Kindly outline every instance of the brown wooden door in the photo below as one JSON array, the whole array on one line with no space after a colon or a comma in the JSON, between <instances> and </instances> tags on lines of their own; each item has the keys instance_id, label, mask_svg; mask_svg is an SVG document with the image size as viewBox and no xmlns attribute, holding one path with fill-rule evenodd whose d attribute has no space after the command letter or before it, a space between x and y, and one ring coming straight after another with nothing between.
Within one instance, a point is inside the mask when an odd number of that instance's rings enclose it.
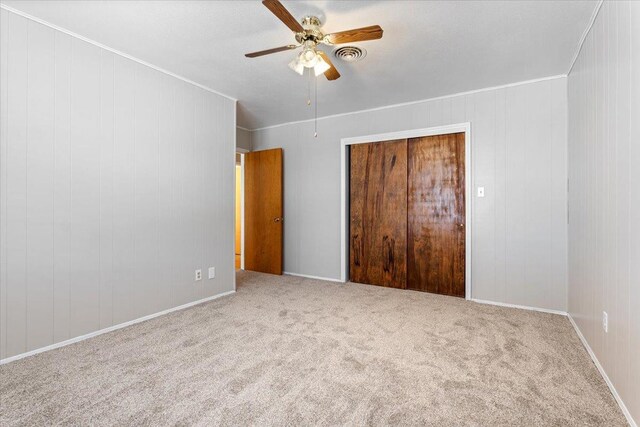
<instances>
[{"instance_id":1,"label":"brown wooden door","mask_svg":"<svg viewBox=\"0 0 640 427\"><path fill-rule=\"evenodd\" d=\"M377 143L359 144L351 146L350 189L350 281L399 288L406 287L407 187L407 139Z\"/></svg>"},{"instance_id":2,"label":"brown wooden door","mask_svg":"<svg viewBox=\"0 0 640 427\"><path fill-rule=\"evenodd\" d=\"M272 274L282 274L283 204L283 184L282 173L283 167L282 148L252 152L245 154L244 185L245 200L244 209L245 269Z\"/></svg>"},{"instance_id":3,"label":"brown wooden door","mask_svg":"<svg viewBox=\"0 0 640 427\"><path fill-rule=\"evenodd\" d=\"M464 133L451 134L410 139L408 145L408 224L407 288L461 297L465 297L465 156L465 142Z\"/></svg>"}]
</instances>

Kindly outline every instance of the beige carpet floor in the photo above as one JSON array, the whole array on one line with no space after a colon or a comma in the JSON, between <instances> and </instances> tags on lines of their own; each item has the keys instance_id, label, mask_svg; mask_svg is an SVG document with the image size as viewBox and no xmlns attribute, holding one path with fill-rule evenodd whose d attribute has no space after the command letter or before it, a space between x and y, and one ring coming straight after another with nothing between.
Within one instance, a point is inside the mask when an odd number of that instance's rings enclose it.
<instances>
[{"instance_id":1,"label":"beige carpet floor","mask_svg":"<svg viewBox=\"0 0 640 427\"><path fill-rule=\"evenodd\" d=\"M561 316L478 304L455 298L355 284L344 285L301 278L242 272L238 276L238 290L236 294L0 367L0 426L65 424L70 425L415 425L462 426L517 425L542 426L615 426L627 424L615 401L566 318Z\"/></svg>"}]
</instances>

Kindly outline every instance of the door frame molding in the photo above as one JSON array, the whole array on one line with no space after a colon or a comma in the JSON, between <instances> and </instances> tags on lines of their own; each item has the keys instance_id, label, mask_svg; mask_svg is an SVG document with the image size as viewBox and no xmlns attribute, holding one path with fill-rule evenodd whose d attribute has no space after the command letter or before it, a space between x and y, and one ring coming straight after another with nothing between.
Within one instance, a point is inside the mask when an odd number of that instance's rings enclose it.
<instances>
[{"instance_id":1,"label":"door frame molding","mask_svg":"<svg viewBox=\"0 0 640 427\"><path fill-rule=\"evenodd\" d=\"M244 271L244 205L244 154L251 151L243 148L236 147L234 154L241 154L241 160L240 164L241 170L241 210L241 216L240 220L241 224L241 262L240 269ZM235 276L235 259L234 261L234 278ZM235 196L235 186L234 188L234 198ZM234 182L234 186L238 184ZM234 201L234 207L236 202ZM235 173L234 178L235 180Z\"/></svg>"},{"instance_id":2,"label":"door frame molding","mask_svg":"<svg viewBox=\"0 0 640 427\"><path fill-rule=\"evenodd\" d=\"M341 209L340 213L341 223L341 281L346 283L348 276L348 260L349 252L347 235L348 231L347 226L349 219L349 208L347 199L348 185L347 173L349 169L347 151L348 146L357 144L440 135L464 132L465 136L465 300L472 300L472 224L473 180L471 154L471 143L472 139L471 128L471 122L464 122L455 124L418 129L352 137L342 138L340 147L341 187Z\"/></svg>"}]
</instances>

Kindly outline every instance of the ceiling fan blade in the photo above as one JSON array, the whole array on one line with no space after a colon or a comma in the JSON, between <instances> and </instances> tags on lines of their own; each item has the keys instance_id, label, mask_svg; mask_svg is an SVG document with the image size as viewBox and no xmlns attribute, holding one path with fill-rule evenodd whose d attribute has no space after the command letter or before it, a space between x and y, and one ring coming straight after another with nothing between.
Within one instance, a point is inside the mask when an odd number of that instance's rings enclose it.
<instances>
[{"instance_id":1,"label":"ceiling fan blade","mask_svg":"<svg viewBox=\"0 0 640 427\"><path fill-rule=\"evenodd\" d=\"M372 26L355 29L335 33L327 34L324 39L328 41L332 44L338 44L371 40L379 39L382 38L383 30L379 25Z\"/></svg>"},{"instance_id":2,"label":"ceiling fan blade","mask_svg":"<svg viewBox=\"0 0 640 427\"><path fill-rule=\"evenodd\" d=\"M249 58L253 58L270 54L285 51L294 49L300 46L298 45L286 45L288 46L284 46L270 49L246 54L244 55Z\"/></svg>"},{"instance_id":3,"label":"ceiling fan blade","mask_svg":"<svg viewBox=\"0 0 640 427\"><path fill-rule=\"evenodd\" d=\"M327 54L320 50L318 50L318 53L322 58L331 68L324 72L325 77L329 80L335 80L339 78L340 74L330 60Z\"/></svg>"},{"instance_id":4,"label":"ceiling fan blade","mask_svg":"<svg viewBox=\"0 0 640 427\"><path fill-rule=\"evenodd\" d=\"M263 0L262 3L277 17L294 32L298 33L304 31L304 28L302 26L288 11L278 0Z\"/></svg>"}]
</instances>

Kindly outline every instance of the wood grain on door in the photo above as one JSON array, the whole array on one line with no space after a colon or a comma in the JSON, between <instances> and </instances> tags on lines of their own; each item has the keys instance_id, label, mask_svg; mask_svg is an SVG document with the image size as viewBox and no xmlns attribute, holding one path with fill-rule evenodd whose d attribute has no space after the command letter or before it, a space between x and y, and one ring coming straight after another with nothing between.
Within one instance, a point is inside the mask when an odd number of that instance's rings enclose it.
<instances>
[{"instance_id":1,"label":"wood grain on door","mask_svg":"<svg viewBox=\"0 0 640 427\"><path fill-rule=\"evenodd\" d=\"M407 288L460 297L465 297L465 140L464 133L449 134L410 139L408 143L408 223Z\"/></svg>"},{"instance_id":2,"label":"wood grain on door","mask_svg":"<svg viewBox=\"0 0 640 427\"><path fill-rule=\"evenodd\" d=\"M406 288L407 206L407 139L380 143L359 144L351 146L350 193L350 279L355 282L398 288Z\"/></svg>"},{"instance_id":3,"label":"wood grain on door","mask_svg":"<svg viewBox=\"0 0 640 427\"><path fill-rule=\"evenodd\" d=\"M283 152L281 148L245 153L244 176L244 183L245 203L244 207L245 255L245 269L254 271L282 275L283 255Z\"/></svg>"}]
</instances>

